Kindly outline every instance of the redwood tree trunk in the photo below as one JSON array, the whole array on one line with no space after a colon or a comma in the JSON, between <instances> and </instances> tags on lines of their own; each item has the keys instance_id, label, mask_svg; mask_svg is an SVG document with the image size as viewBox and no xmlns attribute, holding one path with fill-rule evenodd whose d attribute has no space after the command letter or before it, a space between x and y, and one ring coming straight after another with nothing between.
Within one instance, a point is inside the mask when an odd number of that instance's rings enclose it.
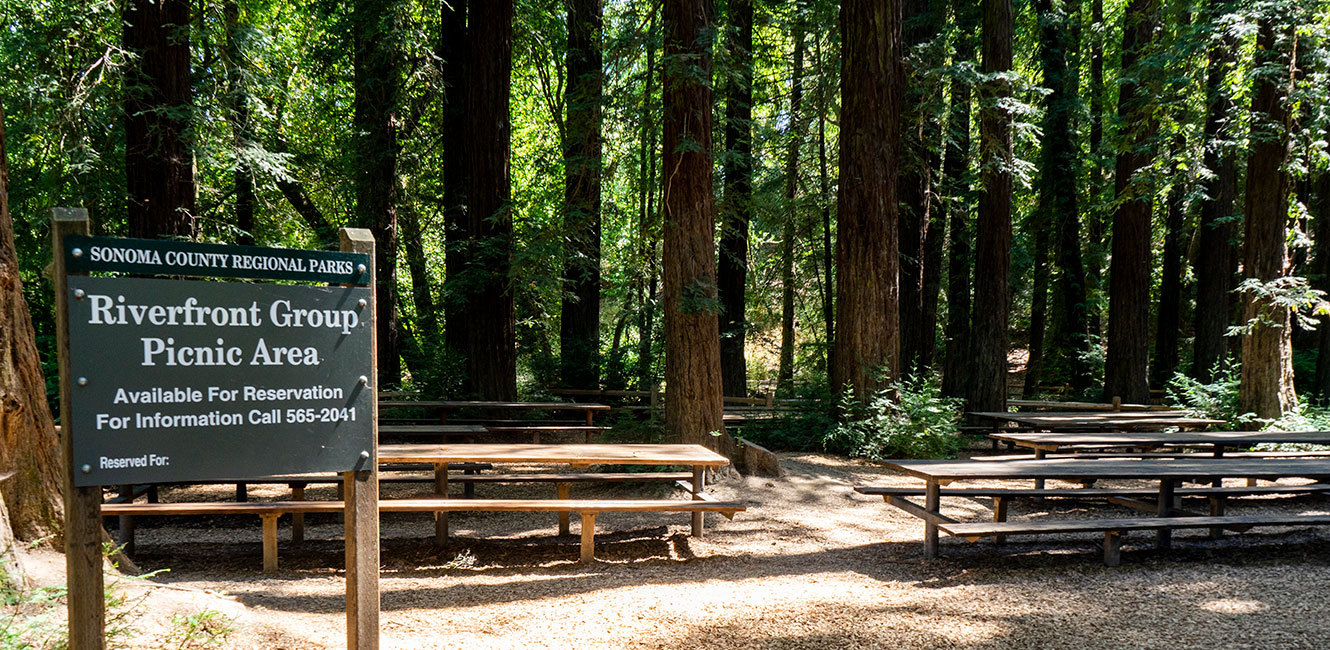
<instances>
[{"instance_id":1,"label":"redwood tree trunk","mask_svg":"<svg viewBox=\"0 0 1330 650\"><path fill-rule=\"evenodd\" d=\"M1158 20L1159 0L1131 0L1124 15L1123 68L1126 79L1121 86L1118 111L1123 130L1115 171L1116 210L1113 223L1107 358L1104 397L1105 401L1118 397L1128 403L1149 403L1148 370L1151 234L1152 184L1148 169L1154 156L1151 147L1157 124L1152 112L1152 91L1142 83L1142 76L1151 74L1139 62L1152 46Z\"/></svg>"},{"instance_id":2,"label":"redwood tree trunk","mask_svg":"<svg viewBox=\"0 0 1330 650\"><path fill-rule=\"evenodd\" d=\"M799 155L803 132L802 111L804 54L806 50L803 25L797 19L791 31L794 44L788 138L785 178L786 217L782 235L781 248L782 280L781 341L777 379L777 392L786 397L793 392L793 372L795 335L795 275L794 244L798 232L799 214L797 202L798 190Z\"/></svg>"},{"instance_id":3,"label":"redwood tree trunk","mask_svg":"<svg viewBox=\"0 0 1330 650\"><path fill-rule=\"evenodd\" d=\"M513 6L511 0L480 1L471 7L468 28L468 51L485 54L468 60L468 125L466 141L468 168L467 214L469 241L469 260L466 302L468 318L467 355L466 365L473 392L482 399L503 401L516 399L515 308L509 277L512 249L509 100L511 79Z\"/></svg>"},{"instance_id":4,"label":"redwood tree trunk","mask_svg":"<svg viewBox=\"0 0 1330 650\"><path fill-rule=\"evenodd\" d=\"M664 192L664 301L666 344L666 391L665 422L668 433L684 442L718 447L720 439L709 433L724 432L723 422L714 233L714 205L712 181L712 94L710 88L714 8L710 0L667 0L664 6L665 60L663 79L664 121L663 149L666 174Z\"/></svg>"},{"instance_id":5,"label":"redwood tree trunk","mask_svg":"<svg viewBox=\"0 0 1330 650\"><path fill-rule=\"evenodd\" d=\"M467 69L468 49L467 26L468 0L452 0L440 4L442 12L439 52L442 63L441 79L445 87L440 138L444 201L445 276L443 298L445 348L454 358L465 356L469 326L466 301L465 270L468 258L467 251L470 234L467 216L468 161L466 149L466 135L468 130L467 97Z\"/></svg>"},{"instance_id":6,"label":"redwood tree trunk","mask_svg":"<svg viewBox=\"0 0 1330 650\"><path fill-rule=\"evenodd\" d=\"M238 3L234 0L229 0L222 5L226 30L227 85L225 101L231 113L233 151L239 153L252 145L254 137L247 91L244 85L243 65L245 58L242 34L246 27L241 21ZM247 161L238 155L235 168L232 173L235 196L236 227L238 231L237 244L254 245L254 218L255 200L252 171Z\"/></svg>"},{"instance_id":7,"label":"redwood tree trunk","mask_svg":"<svg viewBox=\"0 0 1330 650\"><path fill-rule=\"evenodd\" d=\"M599 339L600 330L601 186L602 75L601 32L602 14L600 0L568 0L568 42L566 61L568 79L566 135L564 146L565 177L563 298L560 325L561 375L565 387L593 389L600 386Z\"/></svg>"},{"instance_id":8,"label":"redwood tree trunk","mask_svg":"<svg viewBox=\"0 0 1330 650\"><path fill-rule=\"evenodd\" d=\"M398 199L397 166L399 146L397 139L397 115L400 86L400 71L397 66L395 6L386 0L358 0L355 5L355 41L354 64L355 83L354 122L356 133L356 193L358 222L371 228L375 239L376 300L378 377L379 387L400 385L401 367L397 313L397 207Z\"/></svg>"},{"instance_id":9,"label":"redwood tree trunk","mask_svg":"<svg viewBox=\"0 0 1330 650\"><path fill-rule=\"evenodd\" d=\"M1088 361L1089 347L1086 305L1086 277L1081 248L1079 191L1080 169L1074 122L1078 107L1077 97L1079 78L1076 63L1080 44L1078 22L1079 1L1070 4L1063 10L1054 10L1050 2L1042 0L1038 3L1043 39L1041 54L1045 67L1045 84L1052 91L1047 100L1044 128L1043 175L1040 186L1041 208L1047 211L1045 221L1055 238L1054 259L1059 272L1053 282L1054 303L1060 311L1060 318L1053 319L1055 327L1050 348L1054 362L1068 374L1071 387L1078 392L1090 387L1092 379Z\"/></svg>"},{"instance_id":10,"label":"redwood tree trunk","mask_svg":"<svg viewBox=\"0 0 1330 650\"><path fill-rule=\"evenodd\" d=\"M63 482L60 445L46 400L46 386L35 342L35 335L28 305L23 295L18 257L15 248L13 224L9 212L8 191L9 185L4 133L4 109L0 105L0 475L15 472L12 478L0 481L0 497L8 508L9 524L18 539L31 541L62 532L63 512L62 486ZM58 540L52 544L59 549L64 543Z\"/></svg>"},{"instance_id":11,"label":"redwood tree trunk","mask_svg":"<svg viewBox=\"0 0 1330 650\"><path fill-rule=\"evenodd\" d=\"M947 396L964 397L968 373L971 306L971 257L974 234L970 226L970 211L971 199L969 162L971 153L971 89L968 81L957 78L952 81L947 131L948 135L943 172L943 180L949 224L949 246L947 295L948 317L945 332L946 343L942 391ZM954 59L957 63L973 61L975 34L980 22L979 6L971 0L952 0L958 37Z\"/></svg>"},{"instance_id":12,"label":"redwood tree trunk","mask_svg":"<svg viewBox=\"0 0 1330 650\"><path fill-rule=\"evenodd\" d=\"M937 128L933 121L931 103L936 84L927 78L930 60L916 49L936 36L940 25L941 7L931 7L932 0L902 0L902 17L903 59L906 79L903 96L903 120L901 128L898 231L899 245L900 327L902 372L917 373L927 368L935 332L926 312L925 283L928 240L931 233L933 179Z\"/></svg>"},{"instance_id":13,"label":"redwood tree trunk","mask_svg":"<svg viewBox=\"0 0 1330 650\"><path fill-rule=\"evenodd\" d=\"M1290 182L1283 168L1290 142L1288 134L1291 123L1285 101L1295 55L1291 26L1279 39L1277 17L1267 14L1260 17L1257 41L1257 66L1263 69L1255 76L1251 108L1252 118L1251 142L1247 175L1246 225L1244 241L1244 275L1270 287L1287 278L1290 272L1286 239ZM1277 418L1297 404L1293 384L1290 311L1269 298L1248 292L1244 297L1243 323L1253 324L1243 336L1241 380L1239 395L1241 408L1265 419Z\"/></svg>"},{"instance_id":14,"label":"redwood tree trunk","mask_svg":"<svg viewBox=\"0 0 1330 650\"><path fill-rule=\"evenodd\" d=\"M1233 148L1225 143L1232 138L1229 116L1234 105L1225 86L1230 69L1235 64L1238 46L1236 37L1225 29L1218 40L1213 42L1208 51L1204 164L1213 176L1201 178L1204 197L1200 212L1200 252L1195 270L1197 281L1193 376L1205 383L1213 382L1215 366L1224 358L1229 347L1225 335L1234 311L1234 295L1238 258L1234 241L1237 230L1232 216L1237 194L1237 166ZM1211 0L1209 13L1212 21L1224 13L1231 4L1229 0Z\"/></svg>"},{"instance_id":15,"label":"redwood tree trunk","mask_svg":"<svg viewBox=\"0 0 1330 650\"><path fill-rule=\"evenodd\" d=\"M196 197L193 150L189 135L192 94L190 62L190 3L186 0L127 0L124 5L123 42L126 50L134 55L125 71L125 164L128 201L129 236L136 237L176 236L191 238L195 233L194 218Z\"/></svg>"},{"instance_id":16,"label":"redwood tree trunk","mask_svg":"<svg viewBox=\"0 0 1330 650\"><path fill-rule=\"evenodd\" d=\"M1103 125L1105 110L1105 92L1103 54L1106 26L1104 19L1103 0L1091 0L1090 61L1089 103L1090 107L1089 160L1089 195L1091 199L1086 221L1087 283L1087 294L1101 297L1103 290L1102 273L1104 269L1106 246L1104 195L1107 182L1108 171L1103 143ZM1087 326L1090 333L1097 337L1103 332L1102 313L1099 301L1095 300L1086 303Z\"/></svg>"},{"instance_id":17,"label":"redwood tree trunk","mask_svg":"<svg viewBox=\"0 0 1330 650\"><path fill-rule=\"evenodd\" d=\"M967 393L968 409L979 411L1006 411L1009 306L1008 301L1008 277L1010 262L1013 146L1012 116L1002 103L1011 93L1010 83L1003 79L993 77L980 87L980 129L981 193L979 207L974 304L971 341L971 375ZM982 0L982 70L989 75L1010 71L1012 62L1013 9L1011 0Z\"/></svg>"},{"instance_id":18,"label":"redwood tree trunk","mask_svg":"<svg viewBox=\"0 0 1330 650\"><path fill-rule=\"evenodd\" d=\"M1312 287L1330 293L1330 172L1323 170L1317 173L1313 186L1316 193L1316 201L1313 216L1316 226L1315 251L1313 272L1316 279ZM1318 349L1314 389L1314 394L1322 400L1330 400L1330 315L1322 315L1319 320L1318 333Z\"/></svg>"},{"instance_id":19,"label":"redwood tree trunk","mask_svg":"<svg viewBox=\"0 0 1330 650\"><path fill-rule=\"evenodd\" d=\"M751 132L752 115L753 43L753 9L749 0L729 0L730 31L727 41L728 56L734 69L728 77L724 130L727 155L723 167L724 191L718 274L718 287L720 302L721 369L724 395L742 397L747 395L745 351L746 329L746 307L745 294L748 265L748 233L752 210L752 172L753 156Z\"/></svg>"},{"instance_id":20,"label":"redwood tree trunk","mask_svg":"<svg viewBox=\"0 0 1330 650\"><path fill-rule=\"evenodd\" d=\"M878 390L898 377L901 369L899 315L897 170L899 165L900 113L902 98L901 4L897 1L847 0L841 4L840 23L842 29L840 167L836 253L836 331L833 391L851 391L855 399L866 404Z\"/></svg>"}]
</instances>

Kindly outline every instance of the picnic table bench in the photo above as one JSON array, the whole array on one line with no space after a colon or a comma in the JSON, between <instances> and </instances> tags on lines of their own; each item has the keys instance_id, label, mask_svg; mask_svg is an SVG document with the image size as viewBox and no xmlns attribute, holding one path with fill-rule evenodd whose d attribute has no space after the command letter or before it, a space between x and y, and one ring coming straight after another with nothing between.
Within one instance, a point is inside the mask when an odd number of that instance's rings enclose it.
<instances>
[{"instance_id":1,"label":"picnic table bench","mask_svg":"<svg viewBox=\"0 0 1330 650\"><path fill-rule=\"evenodd\" d=\"M989 421L998 431L1006 422L1037 431L1157 431L1170 428L1189 430L1225 424L1224 420L1194 417L1183 411L1116 411L1095 413L1079 412L1039 412L1019 413L997 412L972 412L967 414L971 417Z\"/></svg>"},{"instance_id":2,"label":"picnic table bench","mask_svg":"<svg viewBox=\"0 0 1330 650\"><path fill-rule=\"evenodd\" d=\"M938 556L938 531L967 539L1023 534L1088 531L1118 531L1105 537L1105 560L1116 562L1117 534L1130 530L1157 530L1157 547L1169 548L1173 528L1208 527L1212 529L1288 524L1289 520L1312 525L1330 523L1313 517L1292 517L1283 514L1234 516L1214 512L1203 521L1188 517L1180 517L1175 500L1179 495L1178 483L1186 481L1208 483L1227 477L1278 479L1304 476L1318 481L1330 476L1330 458L1255 459L1207 457L1198 459L1081 459L1069 458L996 462L968 461L890 461L886 465L925 481L923 507L907 500L905 496L881 492L882 488L863 488L860 492L881 494L887 502L925 521L924 556L929 559ZM995 503L994 522L969 527L940 513L942 486L956 481L977 479L1063 479L1077 481L1111 479L1142 479L1158 481L1154 504L1157 515L1147 526L1129 519L1112 518L1054 522L1005 521L1005 509ZM1215 486L1185 489L1184 494L1224 496L1262 493L1251 486L1231 489ZM1111 498L1125 501L1141 493L1114 488L1093 489L1081 488L1070 490L1086 497ZM993 496L1062 496L1051 490L986 490L978 488L971 494L980 495L982 490ZM1303 488L1309 492L1323 492L1323 488ZM965 495L949 489L948 496Z\"/></svg>"},{"instance_id":3,"label":"picnic table bench","mask_svg":"<svg viewBox=\"0 0 1330 650\"><path fill-rule=\"evenodd\" d=\"M582 516L582 561L594 560L594 520L597 513L610 511L679 512L691 514L694 535L701 536L704 512L715 512L730 517L746 508L739 503L717 501L705 495L705 470L728 464L728 459L698 445L660 445L412 444L379 445L379 464L423 463L434 468L433 479L435 491L433 498L389 499L380 500L380 512L435 512L435 535L440 542L447 536L447 513L466 511L515 511L556 512L559 516L559 534L568 534L570 513L577 512ZM279 515L343 511L342 501L303 501L298 493L291 501L180 503L108 503L101 506L103 515L127 517L151 515L228 514L258 514L264 522L265 571L276 569L276 522ZM690 495L690 500L638 499L571 499L568 493L572 483L599 481L661 481L672 481ZM565 464L577 468L589 468L593 465L661 465L690 466L689 472L583 472L450 475L449 468L499 464ZM478 483L522 482L555 483L557 499L496 499L452 498L448 492L449 482ZM300 477L275 477L274 482L285 482ZM257 483L271 479L248 479Z\"/></svg>"}]
</instances>

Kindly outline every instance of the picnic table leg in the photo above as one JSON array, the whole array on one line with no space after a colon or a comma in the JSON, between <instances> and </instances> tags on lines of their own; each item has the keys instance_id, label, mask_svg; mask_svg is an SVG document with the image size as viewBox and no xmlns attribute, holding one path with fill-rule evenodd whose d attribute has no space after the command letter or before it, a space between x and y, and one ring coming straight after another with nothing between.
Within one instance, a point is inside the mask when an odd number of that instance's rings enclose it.
<instances>
[{"instance_id":1,"label":"picnic table leg","mask_svg":"<svg viewBox=\"0 0 1330 650\"><path fill-rule=\"evenodd\" d=\"M305 517L303 513L292 513L292 544L299 544L303 542ZM305 483L295 483L291 485L292 497L293 501L305 501Z\"/></svg>"},{"instance_id":2,"label":"picnic table leg","mask_svg":"<svg viewBox=\"0 0 1330 650\"><path fill-rule=\"evenodd\" d=\"M594 562L594 558L595 512L587 513L585 512L581 514L581 536L580 561L584 563Z\"/></svg>"},{"instance_id":3,"label":"picnic table leg","mask_svg":"<svg viewBox=\"0 0 1330 650\"><path fill-rule=\"evenodd\" d=\"M435 513L435 546L443 546L449 536L449 512L440 511ZM435 464L435 496L439 498L448 498L448 463Z\"/></svg>"},{"instance_id":4,"label":"picnic table leg","mask_svg":"<svg viewBox=\"0 0 1330 650\"><path fill-rule=\"evenodd\" d=\"M699 495L703 493L705 488L705 467L696 465L693 469L692 489L694 495ZM692 513L691 517L692 523L692 536L697 537L702 537L704 533L704 521L703 517L704 513L699 511Z\"/></svg>"},{"instance_id":5,"label":"picnic table leg","mask_svg":"<svg viewBox=\"0 0 1330 650\"><path fill-rule=\"evenodd\" d=\"M1010 499L1002 496L995 496L993 499L993 516L994 522L1007 522L1008 510ZM1006 535L995 535L994 540L996 545L1000 545L1004 543L1006 539Z\"/></svg>"},{"instance_id":6,"label":"picnic table leg","mask_svg":"<svg viewBox=\"0 0 1330 650\"><path fill-rule=\"evenodd\" d=\"M277 513L261 513L262 525L263 573L273 573L278 569L277 550Z\"/></svg>"},{"instance_id":7,"label":"picnic table leg","mask_svg":"<svg viewBox=\"0 0 1330 650\"><path fill-rule=\"evenodd\" d=\"M558 512L559 521L559 530L558 534L562 536L570 535L570 514L567 510ZM571 484L566 482L556 483L557 498L560 500L568 500L570 497L570 488Z\"/></svg>"},{"instance_id":8,"label":"picnic table leg","mask_svg":"<svg viewBox=\"0 0 1330 650\"><path fill-rule=\"evenodd\" d=\"M939 548L937 523L935 519L925 519L924 559L931 559L937 557ZM940 487L938 481L929 479L927 483L925 499L925 509L932 514L940 514Z\"/></svg>"},{"instance_id":9,"label":"picnic table leg","mask_svg":"<svg viewBox=\"0 0 1330 650\"><path fill-rule=\"evenodd\" d=\"M1043 449L1034 449L1034 455L1036 460L1041 460L1046 458L1047 451ZM1043 490L1045 486L1045 480L1041 478L1034 480L1034 490Z\"/></svg>"},{"instance_id":10,"label":"picnic table leg","mask_svg":"<svg viewBox=\"0 0 1330 650\"><path fill-rule=\"evenodd\" d=\"M1158 517L1171 517L1175 492L1175 479L1165 478L1160 480L1160 488L1157 507ZM1171 548L1171 530L1167 529L1158 530L1157 549L1164 550Z\"/></svg>"}]
</instances>

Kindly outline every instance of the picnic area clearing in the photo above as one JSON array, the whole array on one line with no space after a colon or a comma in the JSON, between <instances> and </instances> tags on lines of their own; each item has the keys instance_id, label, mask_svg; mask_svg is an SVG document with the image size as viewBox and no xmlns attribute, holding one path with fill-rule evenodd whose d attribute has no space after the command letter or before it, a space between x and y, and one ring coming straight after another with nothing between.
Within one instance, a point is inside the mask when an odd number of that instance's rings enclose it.
<instances>
[{"instance_id":1,"label":"picnic area clearing","mask_svg":"<svg viewBox=\"0 0 1330 650\"><path fill-rule=\"evenodd\" d=\"M1329 610L1330 563L1324 558L1330 532L1321 527L1264 528L1213 542L1205 530L1176 532L1172 550L1157 551L1150 533L1125 538L1123 566L1109 569L1095 563L1098 540L1082 535L1014 538L996 553L990 544L944 539L944 557L926 562L919 553L924 530L917 518L852 490L855 485L915 487L919 481L870 463L817 454L781 454L786 477L721 480L707 490L716 499L743 501L749 508L733 521L709 527L705 538L690 537L687 518L645 513L606 513L607 527L597 537L597 564L577 564L578 535L556 538L551 513L453 513L449 545L436 551L427 515L386 516L382 532L382 648L440 648L925 648L1320 647ZM261 549L252 518L163 517L139 523L135 558L144 570L171 569L148 579L142 642L172 614L215 609L236 621L227 649L338 648L344 644L342 526L332 515L309 516L304 545L290 549L289 524L282 522L282 568L265 576L257 562ZM1075 517L1085 502L1029 499L1011 503L1013 518ZM616 483L578 488L587 498L660 498L667 485ZM1319 496L1295 496L1248 503L1243 509L1330 513L1330 502ZM483 485L484 497L549 498L547 484ZM990 508L986 500L944 500L943 512L960 519L982 519ZM45 579L58 581L64 558L44 551L27 559ZM230 499L230 485L186 487L197 500ZM285 485L250 487L251 500L285 498ZM333 487L309 487L309 499L319 498Z\"/></svg>"}]
</instances>

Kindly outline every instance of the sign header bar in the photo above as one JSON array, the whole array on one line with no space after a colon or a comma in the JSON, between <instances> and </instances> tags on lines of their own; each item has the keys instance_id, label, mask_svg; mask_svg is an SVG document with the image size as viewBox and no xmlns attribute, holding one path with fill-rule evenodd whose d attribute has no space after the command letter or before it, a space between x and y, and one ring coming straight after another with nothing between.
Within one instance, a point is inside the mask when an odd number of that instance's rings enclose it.
<instances>
[{"instance_id":1,"label":"sign header bar","mask_svg":"<svg viewBox=\"0 0 1330 650\"><path fill-rule=\"evenodd\" d=\"M143 274L286 280L366 286L371 282L369 256L356 253L225 245L161 240L79 236L65 237L66 270L72 272L98 271Z\"/></svg>"}]
</instances>

